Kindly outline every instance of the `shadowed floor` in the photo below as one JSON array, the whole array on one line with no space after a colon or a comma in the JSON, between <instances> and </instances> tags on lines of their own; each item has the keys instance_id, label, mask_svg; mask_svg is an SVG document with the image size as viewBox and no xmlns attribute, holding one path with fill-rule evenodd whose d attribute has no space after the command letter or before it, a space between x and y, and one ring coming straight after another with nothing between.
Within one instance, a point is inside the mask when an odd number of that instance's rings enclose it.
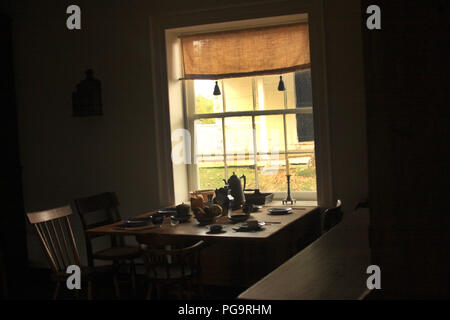
<instances>
[{"instance_id":1,"label":"shadowed floor","mask_svg":"<svg viewBox=\"0 0 450 320\"><path fill-rule=\"evenodd\" d=\"M50 274L49 270L43 269L31 269L27 277L26 281L23 281L22 290L15 293L10 294L9 299L14 300L47 300L51 299L55 285L50 280ZM141 300L145 299L147 288L147 282L144 276L138 274L136 284L136 294L134 294L130 284L124 276L120 283L121 300ZM98 278L93 284L93 300L115 300L112 278L108 273ZM207 287L208 299L214 300L235 299L245 288ZM67 289L61 287L60 293L57 300L68 300L75 299L73 293ZM177 299L176 292L170 292L170 288L163 290L161 299L166 300ZM86 291L82 290L86 287L83 282L80 295L80 299L87 299ZM193 299L198 299L201 297L193 295Z\"/></svg>"}]
</instances>

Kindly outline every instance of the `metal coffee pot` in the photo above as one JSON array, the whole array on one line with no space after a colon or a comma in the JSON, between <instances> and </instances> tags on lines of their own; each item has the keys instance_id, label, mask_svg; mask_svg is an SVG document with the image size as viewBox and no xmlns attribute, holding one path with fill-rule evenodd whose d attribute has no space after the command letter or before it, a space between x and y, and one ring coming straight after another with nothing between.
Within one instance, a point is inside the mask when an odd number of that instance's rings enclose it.
<instances>
[{"instance_id":1,"label":"metal coffee pot","mask_svg":"<svg viewBox=\"0 0 450 320\"><path fill-rule=\"evenodd\" d=\"M246 183L246 179L245 175L244 175L239 178L233 171L233 175L226 181L224 180L231 190L231 195L233 196L234 200L232 205L232 209L235 210L241 208L241 207L245 202L245 196L243 191L245 188ZM241 182L241 178L245 179L244 180L244 189L242 186Z\"/></svg>"}]
</instances>

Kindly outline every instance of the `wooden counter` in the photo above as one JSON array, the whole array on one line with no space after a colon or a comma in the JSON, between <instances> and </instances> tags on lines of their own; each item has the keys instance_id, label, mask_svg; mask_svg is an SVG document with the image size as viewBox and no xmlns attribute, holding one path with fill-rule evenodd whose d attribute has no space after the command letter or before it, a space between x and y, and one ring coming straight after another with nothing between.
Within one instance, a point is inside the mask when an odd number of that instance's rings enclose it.
<instances>
[{"instance_id":1,"label":"wooden counter","mask_svg":"<svg viewBox=\"0 0 450 320\"><path fill-rule=\"evenodd\" d=\"M366 270L370 264L370 251L368 241L369 211L364 209L350 215L339 225L332 229L303 250L294 256L240 295L239 299L278 300L335 299L361 299L367 292L366 281L368 277Z\"/></svg>"}]
</instances>

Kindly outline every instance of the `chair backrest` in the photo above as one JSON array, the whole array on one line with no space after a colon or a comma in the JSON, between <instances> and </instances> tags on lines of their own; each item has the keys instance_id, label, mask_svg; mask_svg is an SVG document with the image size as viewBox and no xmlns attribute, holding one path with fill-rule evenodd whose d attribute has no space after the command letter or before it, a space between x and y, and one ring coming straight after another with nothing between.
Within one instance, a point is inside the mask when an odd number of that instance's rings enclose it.
<instances>
[{"instance_id":1,"label":"chair backrest","mask_svg":"<svg viewBox=\"0 0 450 320\"><path fill-rule=\"evenodd\" d=\"M185 247L177 247L173 245L171 249L154 247L150 247L144 244L143 251L143 256L148 272L154 274L152 275L156 278L158 270L165 270L168 280L173 276L172 271L174 266L178 267L181 272L181 276L184 277L187 275L199 274L201 270L200 259L200 252L206 243L202 240L192 245Z\"/></svg>"},{"instance_id":2,"label":"chair backrest","mask_svg":"<svg viewBox=\"0 0 450 320\"><path fill-rule=\"evenodd\" d=\"M67 267L70 265L76 265L80 266L80 258L78 250L69 220L69 216L73 213L71 208L68 204L67 206L37 212L27 213L28 220L34 227L39 237L52 269L55 273L62 272L66 272Z\"/></svg>"},{"instance_id":3,"label":"chair backrest","mask_svg":"<svg viewBox=\"0 0 450 320\"><path fill-rule=\"evenodd\" d=\"M93 266L93 246L92 239L100 237L109 237L112 248L123 244L123 239L119 237L98 234L94 235L85 232L87 230L96 227L109 224L120 221L121 219L118 209L119 203L117 196L114 192L107 192L97 195L81 198L74 200L74 206L80 217L83 226L87 251L88 262L89 266Z\"/></svg>"},{"instance_id":4,"label":"chair backrest","mask_svg":"<svg viewBox=\"0 0 450 320\"><path fill-rule=\"evenodd\" d=\"M342 221L343 214L342 209L342 202L341 200L337 200L336 206L332 208L328 208L324 210L322 214L321 225L321 232L322 234L328 231L337 224Z\"/></svg>"}]
</instances>

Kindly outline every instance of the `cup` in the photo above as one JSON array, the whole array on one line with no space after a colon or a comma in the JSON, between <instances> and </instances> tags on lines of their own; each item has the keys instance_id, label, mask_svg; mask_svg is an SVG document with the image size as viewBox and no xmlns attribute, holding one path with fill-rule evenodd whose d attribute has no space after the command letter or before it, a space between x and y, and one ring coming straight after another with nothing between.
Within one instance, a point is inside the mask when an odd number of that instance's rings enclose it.
<instances>
[{"instance_id":1,"label":"cup","mask_svg":"<svg viewBox=\"0 0 450 320\"><path fill-rule=\"evenodd\" d=\"M255 229L259 228L259 222L256 220L249 220L251 221L247 221L247 225L248 229L254 230Z\"/></svg>"},{"instance_id":2,"label":"cup","mask_svg":"<svg viewBox=\"0 0 450 320\"><path fill-rule=\"evenodd\" d=\"M190 212L190 206L186 204L182 203L182 204L176 206L176 215L179 216L185 216L189 214Z\"/></svg>"},{"instance_id":3,"label":"cup","mask_svg":"<svg viewBox=\"0 0 450 320\"><path fill-rule=\"evenodd\" d=\"M242 209L245 214L249 214L253 212L253 205L248 203L245 203L242 207Z\"/></svg>"},{"instance_id":4,"label":"cup","mask_svg":"<svg viewBox=\"0 0 450 320\"><path fill-rule=\"evenodd\" d=\"M209 228L211 233L216 233L221 232L223 228L222 225L215 224L217 225L211 225Z\"/></svg>"},{"instance_id":5,"label":"cup","mask_svg":"<svg viewBox=\"0 0 450 320\"><path fill-rule=\"evenodd\" d=\"M164 218L164 214L154 213L156 214L151 215L151 220L154 225L160 226L163 222Z\"/></svg>"}]
</instances>

